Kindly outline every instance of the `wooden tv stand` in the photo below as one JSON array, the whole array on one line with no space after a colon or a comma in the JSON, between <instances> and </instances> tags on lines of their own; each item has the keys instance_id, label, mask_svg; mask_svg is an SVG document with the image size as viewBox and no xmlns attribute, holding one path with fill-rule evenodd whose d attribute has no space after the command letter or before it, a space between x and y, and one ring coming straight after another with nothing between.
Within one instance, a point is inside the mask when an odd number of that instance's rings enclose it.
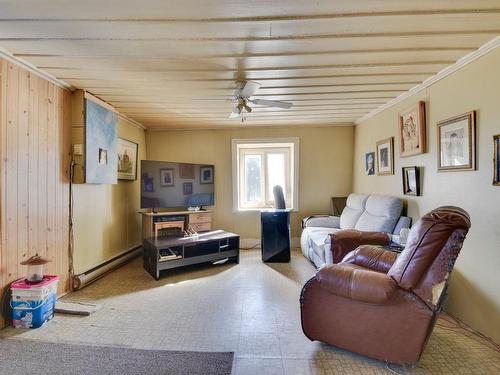
<instances>
[{"instance_id":1,"label":"wooden tv stand","mask_svg":"<svg viewBox=\"0 0 500 375\"><path fill-rule=\"evenodd\" d=\"M199 211L176 211L152 212L139 212L142 216L142 236L143 240L147 238L156 237L154 238L162 237L162 233L171 234L178 236L182 235L183 230L187 229L191 229L197 232L202 232L212 230L212 215L213 211L209 210L201 210Z\"/></svg>"},{"instance_id":2,"label":"wooden tv stand","mask_svg":"<svg viewBox=\"0 0 500 375\"><path fill-rule=\"evenodd\" d=\"M198 236L182 237L146 238L143 242L143 264L145 269L157 280L159 279L160 271L195 264L207 262L213 262L227 258L239 263L239 245L240 237L233 233L226 232L221 230L203 232Z\"/></svg>"}]
</instances>

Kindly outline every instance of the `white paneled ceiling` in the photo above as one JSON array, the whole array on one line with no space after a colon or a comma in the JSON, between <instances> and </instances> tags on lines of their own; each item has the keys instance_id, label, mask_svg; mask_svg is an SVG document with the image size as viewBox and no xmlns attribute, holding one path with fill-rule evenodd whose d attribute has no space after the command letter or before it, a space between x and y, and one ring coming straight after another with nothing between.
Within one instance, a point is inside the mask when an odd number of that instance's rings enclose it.
<instances>
[{"instance_id":1,"label":"white paneled ceiling","mask_svg":"<svg viewBox=\"0 0 500 375\"><path fill-rule=\"evenodd\" d=\"M500 34L500 1L436 0L403 1L399 0L315 1L294 0L178 1L95 0L75 2L60 0L0 1L0 47L12 54L76 88L83 88L116 107L120 112L150 128L204 128L242 126L239 119L228 119L236 80L255 80L262 85L253 98L288 101L295 104L290 110L255 106L251 114L246 115L244 126L272 126L300 124L335 125L351 123L423 81Z\"/></svg>"}]
</instances>

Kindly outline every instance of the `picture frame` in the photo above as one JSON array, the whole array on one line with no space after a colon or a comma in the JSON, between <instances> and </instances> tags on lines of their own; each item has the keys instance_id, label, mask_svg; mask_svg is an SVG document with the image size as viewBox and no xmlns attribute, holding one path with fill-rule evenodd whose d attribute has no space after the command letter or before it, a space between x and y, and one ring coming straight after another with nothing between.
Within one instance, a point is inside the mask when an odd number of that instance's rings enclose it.
<instances>
[{"instance_id":1,"label":"picture frame","mask_svg":"<svg viewBox=\"0 0 500 375\"><path fill-rule=\"evenodd\" d=\"M174 168L163 168L161 169L160 170L160 186L163 187L175 186L174 173Z\"/></svg>"},{"instance_id":2,"label":"picture frame","mask_svg":"<svg viewBox=\"0 0 500 375\"><path fill-rule=\"evenodd\" d=\"M493 136L494 150L493 163L494 167L493 176L493 185L496 186L500 186L500 134L498 135Z\"/></svg>"},{"instance_id":3,"label":"picture frame","mask_svg":"<svg viewBox=\"0 0 500 375\"><path fill-rule=\"evenodd\" d=\"M182 179L194 179L195 177L194 168L194 164L182 163L180 164L179 165L179 177Z\"/></svg>"},{"instance_id":4,"label":"picture frame","mask_svg":"<svg viewBox=\"0 0 500 375\"><path fill-rule=\"evenodd\" d=\"M390 137L377 142L376 145L376 165L377 175L394 175L394 137Z\"/></svg>"},{"instance_id":5,"label":"picture frame","mask_svg":"<svg viewBox=\"0 0 500 375\"><path fill-rule=\"evenodd\" d=\"M147 173L143 173L145 174L142 174L142 190L145 192L154 192L154 181L153 177L150 177Z\"/></svg>"},{"instance_id":6,"label":"picture frame","mask_svg":"<svg viewBox=\"0 0 500 375\"><path fill-rule=\"evenodd\" d=\"M375 152L368 152L370 153L365 153L365 171L367 176L375 175Z\"/></svg>"},{"instance_id":7,"label":"picture frame","mask_svg":"<svg viewBox=\"0 0 500 375\"><path fill-rule=\"evenodd\" d=\"M420 101L399 114L399 126L400 148L400 157L407 157L421 154L427 151L427 146L425 106L425 101Z\"/></svg>"},{"instance_id":8,"label":"picture frame","mask_svg":"<svg viewBox=\"0 0 500 375\"><path fill-rule=\"evenodd\" d=\"M117 143L117 171L119 180L128 180L133 181L137 179L138 150L138 144L134 142L122 138L118 138Z\"/></svg>"},{"instance_id":9,"label":"picture frame","mask_svg":"<svg viewBox=\"0 0 500 375\"><path fill-rule=\"evenodd\" d=\"M213 184L214 180L214 170L213 166L201 166L200 169L200 184Z\"/></svg>"},{"instance_id":10,"label":"picture frame","mask_svg":"<svg viewBox=\"0 0 500 375\"><path fill-rule=\"evenodd\" d=\"M415 166L410 167L403 167L402 170L403 190L403 194L406 195L416 196L420 196L420 168Z\"/></svg>"},{"instance_id":11,"label":"picture frame","mask_svg":"<svg viewBox=\"0 0 500 375\"><path fill-rule=\"evenodd\" d=\"M193 194L193 183L191 182L184 182L183 185L183 195L189 195Z\"/></svg>"},{"instance_id":12,"label":"picture frame","mask_svg":"<svg viewBox=\"0 0 500 375\"><path fill-rule=\"evenodd\" d=\"M438 170L439 171L467 171L476 169L476 114L474 110L439 122L437 124Z\"/></svg>"}]
</instances>

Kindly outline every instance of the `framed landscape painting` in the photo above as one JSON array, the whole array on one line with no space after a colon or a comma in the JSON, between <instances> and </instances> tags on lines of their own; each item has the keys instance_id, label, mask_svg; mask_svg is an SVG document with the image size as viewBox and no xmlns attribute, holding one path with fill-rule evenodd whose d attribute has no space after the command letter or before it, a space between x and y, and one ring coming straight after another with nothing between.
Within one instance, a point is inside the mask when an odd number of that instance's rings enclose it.
<instances>
[{"instance_id":1,"label":"framed landscape painting","mask_svg":"<svg viewBox=\"0 0 500 375\"><path fill-rule=\"evenodd\" d=\"M138 148L138 144L118 137L117 147L118 161L117 165L118 167L118 179L123 180L137 180L137 168Z\"/></svg>"},{"instance_id":2,"label":"framed landscape painting","mask_svg":"<svg viewBox=\"0 0 500 375\"><path fill-rule=\"evenodd\" d=\"M475 121L475 110L467 113L444 120L437 123L438 139L438 171L456 171L475 170L476 166L475 153L475 130L476 126Z\"/></svg>"},{"instance_id":3,"label":"framed landscape painting","mask_svg":"<svg viewBox=\"0 0 500 375\"><path fill-rule=\"evenodd\" d=\"M377 170L377 175L390 175L394 174L394 153L393 151L394 137L392 137L379 141L376 145L376 152L377 160L376 164Z\"/></svg>"},{"instance_id":4,"label":"framed landscape painting","mask_svg":"<svg viewBox=\"0 0 500 375\"><path fill-rule=\"evenodd\" d=\"M500 134L493 137L494 141L494 156L493 160L494 164L493 181L493 185L498 186L500 186Z\"/></svg>"},{"instance_id":5,"label":"framed landscape painting","mask_svg":"<svg viewBox=\"0 0 500 375\"><path fill-rule=\"evenodd\" d=\"M421 154L426 152L426 129L425 106L425 101L421 101L399 114L400 153L400 157L406 157Z\"/></svg>"}]
</instances>

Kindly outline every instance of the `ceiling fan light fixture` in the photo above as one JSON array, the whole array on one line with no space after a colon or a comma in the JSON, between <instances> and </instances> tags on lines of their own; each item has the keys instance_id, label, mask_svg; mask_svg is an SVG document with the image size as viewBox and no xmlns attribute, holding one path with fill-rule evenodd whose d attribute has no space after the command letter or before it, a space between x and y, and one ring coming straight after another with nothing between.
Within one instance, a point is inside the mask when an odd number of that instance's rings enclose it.
<instances>
[{"instance_id":1,"label":"ceiling fan light fixture","mask_svg":"<svg viewBox=\"0 0 500 375\"><path fill-rule=\"evenodd\" d=\"M246 104L244 106L245 110L249 113L252 112L252 108L250 107Z\"/></svg>"}]
</instances>

